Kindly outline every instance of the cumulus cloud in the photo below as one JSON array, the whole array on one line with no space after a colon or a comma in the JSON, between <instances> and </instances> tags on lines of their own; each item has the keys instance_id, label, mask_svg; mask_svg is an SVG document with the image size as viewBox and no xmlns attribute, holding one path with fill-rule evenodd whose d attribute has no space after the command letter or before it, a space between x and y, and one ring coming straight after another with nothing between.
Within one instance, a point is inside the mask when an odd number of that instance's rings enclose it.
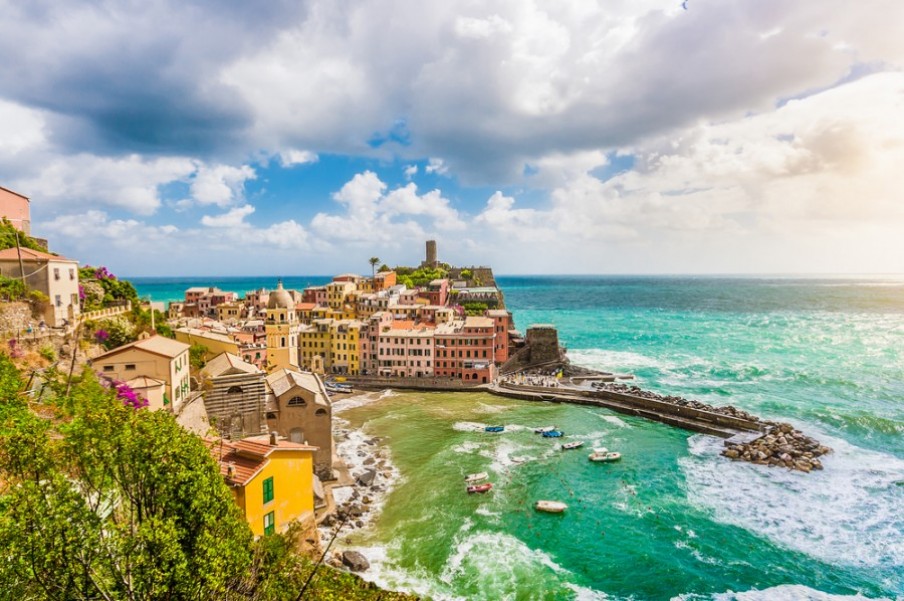
<instances>
[{"instance_id":1,"label":"cumulus cloud","mask_svg":"<svg viewBox=\"0 0 904 601\"><path fill-rule=\"evenodd\" d=\"M283 167L291 167L304 164L316 163L319 159L318 155L315 153L307 150L289 149L279 153L280 163Z\"/></svg>"},{"instance_id":2,"label":"cumulus cloud","mask_svg":"<svg viewBox=\"0 0 904 601\"><path fill-rule=\"evenodd\" d=\"M246 204L240 207L233 208L223 214L215 216L210 216L206 215L202 217L201 224L208 227L216 227L220 228L229 227L239 227L246 226L244 219L255 211L254 207Z\"/></svg>"},{"instance_id":3,"label":"cumulus cloud","mask_svg":"<svg viewBox=\"0 0 904 601\"><path fill-rule=\"evenodd\" d=\"M245 165L238 167L227 165L218 165L210 166L200 165L195 173L191 183L191 194L193 199L202 205L216 205L222 207L228 206L237 200L243 198L245 181L256 179L256 172L249 166Z\"/></svg>"}]
</instances>

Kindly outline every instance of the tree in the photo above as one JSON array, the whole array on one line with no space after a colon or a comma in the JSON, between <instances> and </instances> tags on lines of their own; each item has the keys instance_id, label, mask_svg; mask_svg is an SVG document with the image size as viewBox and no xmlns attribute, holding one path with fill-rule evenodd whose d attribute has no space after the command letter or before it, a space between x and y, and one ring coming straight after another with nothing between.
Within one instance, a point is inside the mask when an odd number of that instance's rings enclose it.
<instances>
[{"instance_id":1,"label":"tree","mask_svg":"<svg viewBox=\"0 0 904 601\"><path fill-rule=\"evenodd\" d=\"M378 257L374 256L369 259L369 262L372 268L372 278L375 279L376 267L380 262L380 260Z\"/></svg>"},{"instance_id":2,"label":"tree","mask_svg":"<svg viewBox=\"0 0 904 601\"><path fill-rule=\"evenodd\" d=\"M39 417L23 408L6 418L0 429L0 481L6 483L0 497L0 589L12 598L44 599L230 599L246 588L245 573L251 563L251 534L229 492L212 457L200 439L182 429L168 412L133 409L117 399L115 390L104 388L88 369L67 398L58 394L53 400L57 415L55 421Z\"/></svg>"}]
</instances>

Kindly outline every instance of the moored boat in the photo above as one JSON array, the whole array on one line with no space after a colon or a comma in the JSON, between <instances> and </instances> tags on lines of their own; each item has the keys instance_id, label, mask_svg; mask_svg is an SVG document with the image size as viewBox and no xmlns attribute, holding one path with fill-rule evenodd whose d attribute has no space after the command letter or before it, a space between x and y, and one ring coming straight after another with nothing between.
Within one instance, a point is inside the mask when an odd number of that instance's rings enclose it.
<instances>
[{"instance_id":1,"label":"moored boat","mask_svg":"<svg viewBox=\"0 0 904 601\"><path fill-rule=\"evenodd\" d=\"M604 448L595 448L593 452L588 457L590 461L599 462L612 462L617 461L621 458L621 454L617 452L611 452Z\"/></svg>"},{"instance_id":2,"label":"moored boat","mask_svg":"<svg viewBox=\"0 0 904 601\"><path fill-rule=\"evenodd\" d=\"M554 424L553 426L539 427L534 429L534 433L543 434L543 433L552 431L556 430L556 426Z\"/></svg>"},{"instance_id":3,"label":"moored boat","mask_svg":"<svg viewBox=\"0 0 904 601\"><path fill-rule=\"evenodd\" d=\"M561 447L562 450L566 450L575 449L582 447L584 443L583 441L573 441L575 442L563 443Z\"/></svg>"},{"instance_id":4,"label":"moored boat","mask_svg":"<svg viewBox=\"0 0 904 601\"><path fill-rule=\"evenodd\" d=\"M485 493L492 489L493 485L489 482L477 485L472 485L467 487L467 493L471 494L476 493Z\"/></svg>"},{"instance_id":5,"label":"moored boat","mask_svg":"<svg viewBox=\"0 0 904 601\"><path fill-rule=\"evenodd\" d=\"M535 510L553 513L562 513L567 509L567 505L561 502L548 500L540 500L535 503Z\"/></svg>"},{"instance_id":6,"label":"moored boat","mask_svg":"<svg viewBox=\"0 0 904 601\"><path fill-rule=\"evenodd\" d=\"M465 482L470 483L477 482L486 479L489 475L485 472L476 473L470 474L465 477Z\"/></svg>"},{"instance_id":7,"label":"moored boat","mask_svg":"<svg viewBox=\"0 0 904 601\"><path fill-rule=\"evenodd\" d=\"M494 433L503 432L505 428L505 427L501 425L498 425L494 426L487 426L483 429L487 432L491 432Z\"/></svg>"},{"instance_id":8,"label":"moored boat","mask_svg":"<svg viewBox=\"0 0 904 601\"><path fill-rule=\"evenodd\" d=\"M564 436L564 432L557 430L547 431L542 433L543 438L559 438Z\"/></svg>"}]
</instances>

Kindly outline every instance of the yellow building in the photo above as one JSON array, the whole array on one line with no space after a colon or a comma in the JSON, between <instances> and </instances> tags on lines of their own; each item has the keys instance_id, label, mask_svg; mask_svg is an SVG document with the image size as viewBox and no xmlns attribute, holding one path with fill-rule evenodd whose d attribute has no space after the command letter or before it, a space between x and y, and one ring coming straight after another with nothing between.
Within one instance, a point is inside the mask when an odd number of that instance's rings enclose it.
<instances>
[{"instance_id":1,"label":"yellow building","mask_svg":"<svg viewBox=\"0 0 904 601\"><path fill-rule=\"evenodd\" d=\"M249 437L238 441L212 440L205 441L234 495L236 502L256 537L284 531L295 521L308 525L313 524L315 499L314 490L313 456L318 447L286 441L272 433L268 435Z\"/></svg>"},{"instance_id":2,"label":"yellow building","mask_svg":"<svg viewBox=\"0 0 904 601\"><path fill-rule=\"evenodd\" d=\"M208 349L203 360L208 361L224 353L229 353L233 355L240 355L239 344L233 339L226 335L217 333L207 330L186 327L177 329L174 332L176 340L189 345L202 345Z\"/></svg>"},{"instance_id":3,"label":"yellow building","mask_svg":"<svg viewBox=\"0 0 904 601\"><path fill-rule=\"evenodd\" d=\"M325 365L326 370L331 373L358 375L360 371L359 346L361 322L354 320L333 321L330 327L330 346L331 350L330 357L331 361Z\"/></svg>"},{"instance_id":4,"label":"yellow building","mask_svg":"<svg viewBox=\"0 0 904 601\"><path fill-rule=\"evenodd\" d=\"M343 305L347 303L348 296L357 290L356 282L348 281L333 281L326 285L327 297L327 302L329 307L334 310L342 309Z\"/></svg>"},{"instance_id":5,"label":"yellow building","mask_svg":"<svg viewBox=\"0 0 904 601\"><path fill-rule=\"evenodd\" d=\"M299 347L298 341L299 325L295 308L296 303L280 281L276 290L270 293L266 314L265 327L267 343L267 367L270 372L280 368L299 367L298 351Z\"/></svg>"},{"instance_id":6,"label":"yellow building","mask_svg":"<svg viewBox=\"0 0 904 601\"><path fill-rule=\"evenodd\" d=\"M236 322L242 319L245 309L244 304L239 302L229 302L227 303L222 303L216 306L217 316L217 320L221 322Z\"/></svg>"},{"instance_id":7,"label":"yellow building","mask_svg":"<svg viewBox=\"0 0 904 601\"><path fill-rule=\"evenodd\" d=\"M142 376L160 381L165 386L158 405L157 397L148 396L149 408L154 409L166 408L171 411L188 398L190 390L189 379L189 344L156 335L115 348L91 360L92 367L106 377L127 382L135 380Z\"/></svg>"},{"instance_id":8,"label":"yellow building","mask_svg":"<svg viewBox=\"0 0 904 601\"><path fill-rule=\"evenodd\" d=\"M313 358L319 356L323 361L324 367L328 367L330 362L331 346L331 326L333 319L317 319L307 326L302 326L299 332L299 349L301 364L305 369L311 369L313 364Z\"/></svg>"}]
</instances>

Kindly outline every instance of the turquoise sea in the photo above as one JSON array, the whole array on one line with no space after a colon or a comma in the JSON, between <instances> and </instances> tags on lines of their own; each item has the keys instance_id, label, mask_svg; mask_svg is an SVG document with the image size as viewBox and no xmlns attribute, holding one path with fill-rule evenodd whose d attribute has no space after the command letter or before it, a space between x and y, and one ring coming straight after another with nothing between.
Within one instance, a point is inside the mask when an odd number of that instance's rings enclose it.
<instances>
[{"instance_id":1,"label":"turquoise sea","mask_svg":"<svg viewBox=\"0 0 904 601\"><path fill-rule=\"evenodd\" d=\"M904 484L904 416L904 278L830 279L596 276L592 277L499 277L519 329L534 323L555 323L573 361L591 367L635 374L641 387L718 404L731 404L765 417L789 421L834 449L821 473L804 474L727 461L718 455L722 441L599 409L506 400L484 394L388 393L369 403L349 403L336 414L367 436L381 436L399 476L374 526L342 536L341 545L360 549L374 563L368 576L391 588L414 591L438 599L743 599L904 599ZM273 288L276 278L134 280L140 293L161 300L178 299L188 285L213 285L242 292L264 285ZM530 429L554 423L566 431L569 440L586 440L584 449L565 452ZM496 488L486 495L465 495L462 476L476 471L488 471ZM588 447L605 446L624 453L620 464L598 465L587 462ZM536 499L557 499L570 505L565 515L537 514L530 508ZM327 278L285 278L288 287L325 282ZM502 435L482 433L482 424L506 424Z\"/></svg>"}]
</instances>

